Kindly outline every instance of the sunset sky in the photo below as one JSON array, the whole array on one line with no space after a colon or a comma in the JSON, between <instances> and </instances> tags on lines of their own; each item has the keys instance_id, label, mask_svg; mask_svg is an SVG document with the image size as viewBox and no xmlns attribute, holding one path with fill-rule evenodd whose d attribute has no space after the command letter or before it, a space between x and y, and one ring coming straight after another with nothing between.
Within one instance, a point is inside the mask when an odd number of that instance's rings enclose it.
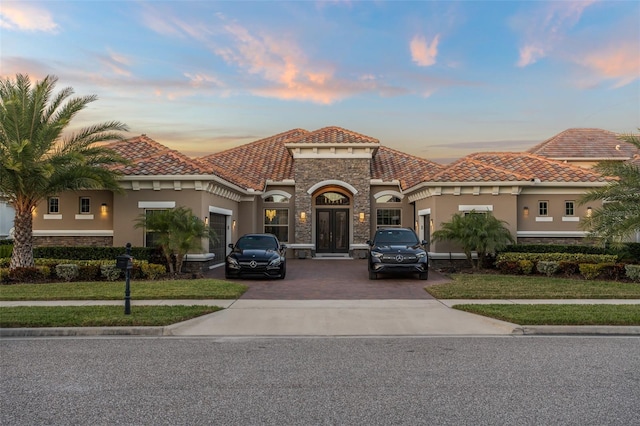
<instances>
[{"instance_id":1,"label":"sunset sky","mask_svg":"<svg viewBox=\"0 0 640 426\"><path fill-rule=\"evenodd\" d=\"M640 125L640 1L294 1L1 1L0 6L0 74L4 79L23 72L35 80L52 73L60 79L56 88L73 87L77 95L96 94L100 98L78 116L74 126L116 119L130 125L130 137L144 133L159 142L192 156L216 152L295 128L312 131L327 126L339 126L379 139L385 146L443 163L476 151L521 151L571 127L595 127L618 132L635 132Z\"/></svg>"}]
</instances>

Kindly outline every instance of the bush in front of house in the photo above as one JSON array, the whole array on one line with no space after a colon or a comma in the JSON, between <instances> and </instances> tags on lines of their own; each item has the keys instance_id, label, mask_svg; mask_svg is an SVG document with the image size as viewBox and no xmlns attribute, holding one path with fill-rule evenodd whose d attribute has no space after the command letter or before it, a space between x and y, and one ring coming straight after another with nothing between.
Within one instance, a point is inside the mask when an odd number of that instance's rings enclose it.
<instances>
[{"instance_id":1,"label":"bush in front of house","mask_svg":"<svg viewBox=\"0 0 640 426\"><path fill-rule=\"evenodd\" d=\"M167 274L166 269L164 265L146 263L141 265L141 270L145 277L151 280L156 280Z\"/></svg>"},{"instance_id":2,"label":"bush in front of house","mask_svg":"<svg viewBox=\"0 0 640 426\"><path fill-rule=\"evenodd\" d=\"M525 259L523 260L518 261L518 265L523 274L528 275L532 274L532 273L534 269L534 262Z\"/></svg>"},{"instance_id":3,"label":"bush in front of house","mask_svg":"<svg viewBox=\"0 0 640 426\"><path fill-rule=\"evenodd\" d=\"M640 282L640 265L628 264L626 265L625 266L626 276L630 279L635 282Z\"/></svg>"},{"instance_id":4,"label":"bush in front of house","mask_svg":"<svg viewBox=\"0 0 640 426\"><path fill-rule=\"evenodd\" d=\"M79 269L77 264L65 263L67 264L64 263L56 265L55 269L57 277L66 281L69 282L75 279L79 276Z\"/></svg>"},{"instance_id":5,"label":"bush in front of house","mask_svg":"<svg viewBox=\"0 0 640 426\"><path fill-rule=\"evenodd\" d=\"M117 268L115 264L102 264L100 268L101 277L109 281L115 281L119 279L121 275L121 269Z\"/></svg>"},{"instance_id":6,"label":"bush in front of house","mask_svg":"<svg viewBox=\"0 0 640 426\"><path fill-rule=\"evenodd\" d=\"M539 261L536 266L537 271L542 274L544 274L549 277L555 274L558 270L560 265L559 262L553 261Z\"/></svg>"}]
</instances>

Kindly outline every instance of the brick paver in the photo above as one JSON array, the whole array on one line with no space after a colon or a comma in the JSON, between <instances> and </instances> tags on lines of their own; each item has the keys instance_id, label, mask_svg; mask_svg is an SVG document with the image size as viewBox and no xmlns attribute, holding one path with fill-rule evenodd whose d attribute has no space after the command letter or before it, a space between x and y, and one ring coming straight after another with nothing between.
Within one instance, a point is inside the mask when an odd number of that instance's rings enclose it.
<instances>
[{"instance_id":1,"label":"brick paver","mask_svg":"<svg viewBox=\"0 0 640 426\"><path fill-rule=\"evenodd\" d=\"M376 280L368 280L367 260L355 259L287 259L287 275L284 280L244 279L237 281L248 286L249 290L240 298L245 299L290 300L327 300L384 299L434 299L423 288L437 282L444 282L448 280L436 271L430 271L429 280L419 280L416 275L399 276L395 275L381 276ZM206 275L213 278L224 279L224 266L209 271Z\"/></svg>"}]
</instances>

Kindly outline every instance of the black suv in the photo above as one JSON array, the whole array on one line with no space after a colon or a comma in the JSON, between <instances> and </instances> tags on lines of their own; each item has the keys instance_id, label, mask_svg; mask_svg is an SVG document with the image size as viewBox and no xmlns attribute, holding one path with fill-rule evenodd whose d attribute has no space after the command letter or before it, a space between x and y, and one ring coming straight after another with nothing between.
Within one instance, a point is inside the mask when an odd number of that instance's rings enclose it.
<instances>
[{"instance_id":1,"label":"black suv","mask_svg":"<svg viewBox=\"0 0 640 426\"><path fill-rule=\"evenodd\" d=\"M232 251L226 258L225 267L225 278L229 279L234 278L239 278L243 276L253 276L284 279L286 275L286 259L285 254L286 246L280 243L276 236L271 234L247 234L238 239L236 244L228 244Z\"/></svg>"},{"instance_id":2,"label":"black suv","mask_svg":"<svg viewBox=\"0 0 640 426\"><path fill-rule=\"evenodd\" d=\"M369 279L375 280L378 273L394 273L398 272L411 273L418 273L420 279L424 280L428 279L428 255L426 249L428 243L425 241L420 241L414 231L410 228L380 228L376 232L373 240L366 241L370 245L368 267Z\"/></svg>"}]
</instances>

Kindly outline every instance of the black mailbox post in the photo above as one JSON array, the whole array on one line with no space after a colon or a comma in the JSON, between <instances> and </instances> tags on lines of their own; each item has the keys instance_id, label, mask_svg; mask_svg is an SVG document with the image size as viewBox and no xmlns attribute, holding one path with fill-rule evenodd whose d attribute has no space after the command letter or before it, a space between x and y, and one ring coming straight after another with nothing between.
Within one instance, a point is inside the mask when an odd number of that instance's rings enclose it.
<instances>
[{"instance_id":1,"label":"black mailbox post","mask_svg":"<svg viewBox=\"0 0 640 426\"><path fill-rule=\"evenodd\" d=\"M125 309L124 314L128 316L131 312L130 303L130 274L133 267L133 258L131 255L131 243L126 243L126 254L121 255L116 257L116 267L125 271L126 282L125 285Z\"/></svg>"}]
</instances>

